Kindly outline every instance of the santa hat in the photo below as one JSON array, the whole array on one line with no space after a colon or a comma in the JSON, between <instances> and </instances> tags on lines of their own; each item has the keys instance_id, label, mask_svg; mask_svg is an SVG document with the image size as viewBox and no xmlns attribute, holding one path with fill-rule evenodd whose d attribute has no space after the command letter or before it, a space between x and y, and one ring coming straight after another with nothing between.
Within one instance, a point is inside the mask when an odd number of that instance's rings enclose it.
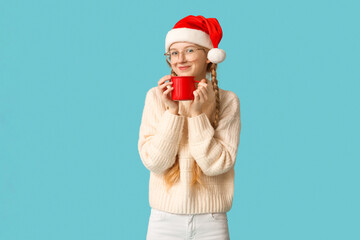
<instances>
[{"instance_id":1,"label":"santa hat","mask_svg":"<svg viewBox=\"0 0 360 240\"><path fill-rule=\"evenodd\" d=\"M190 15L177 22L173 28L167 33L165 41L165 51L168 52L171 44L175 42L185 41L194 43L199 45L211 49L208 53L207 57L211 62L215 63L219 63L225 60L226 55L224 50L218 48L218 45L222 37L222 30L220 24L216 18L206 18L200 15L196 16Z\"/></svg>"}]
</instances>

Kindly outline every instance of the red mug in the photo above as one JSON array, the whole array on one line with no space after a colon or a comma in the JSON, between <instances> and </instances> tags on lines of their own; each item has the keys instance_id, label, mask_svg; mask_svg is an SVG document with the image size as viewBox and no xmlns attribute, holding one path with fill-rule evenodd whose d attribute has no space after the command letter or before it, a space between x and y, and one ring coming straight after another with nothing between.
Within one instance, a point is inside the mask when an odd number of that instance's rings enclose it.
<instances>
[{"instance_id":1,"label":"red mug","mask_svg":"<svg viewBox=\"0 0 360 240\"><path fill-rule=\"evenodd\" d=\"M171 76L170 82L173 82L172 87L174 88L172 91L172 96L171 96L173 101L192 100L194 100L194 96L193 91L196 91L195 82L199 83L200 81L195 80L195 76Z\"/></svg>"}]
</instances>

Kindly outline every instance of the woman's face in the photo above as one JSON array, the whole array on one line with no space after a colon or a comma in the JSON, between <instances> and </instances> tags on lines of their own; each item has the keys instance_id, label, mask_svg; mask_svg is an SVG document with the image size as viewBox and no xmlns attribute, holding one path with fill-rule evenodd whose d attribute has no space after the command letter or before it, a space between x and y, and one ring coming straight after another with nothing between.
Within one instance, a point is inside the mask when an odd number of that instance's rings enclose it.
<instances>
[{"instance_id":1,"label":"woman's face","mask_svg":"<svg viewBox=\"0 0 360 240\"><path fill-rule=\"evenodd\" d=\"M178 76L195 76L195 79L200 80L206 77L206 65L210 62L207 58L207 50L195 50L202 47L189 42L175 42L170 47L170 51L176 51L172 53L171 63L172 68Z\"/></svg>"}]
</instances>

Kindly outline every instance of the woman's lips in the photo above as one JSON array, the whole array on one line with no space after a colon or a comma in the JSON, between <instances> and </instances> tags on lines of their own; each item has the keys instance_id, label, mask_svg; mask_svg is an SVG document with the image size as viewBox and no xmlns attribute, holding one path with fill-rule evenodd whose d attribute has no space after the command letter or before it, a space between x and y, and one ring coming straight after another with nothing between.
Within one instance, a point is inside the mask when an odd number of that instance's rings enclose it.
<instances>
[{"instance_id":1,"label":"woman's lips","mask_svg":"<svg viewBox=\"0 0 360 240\"><path fill-rule=\"evenodd\" d=\"M180 70L185 70L189 68L191 66L186 66L182 67L179 67Z\"/></svg>"}]
</instances>

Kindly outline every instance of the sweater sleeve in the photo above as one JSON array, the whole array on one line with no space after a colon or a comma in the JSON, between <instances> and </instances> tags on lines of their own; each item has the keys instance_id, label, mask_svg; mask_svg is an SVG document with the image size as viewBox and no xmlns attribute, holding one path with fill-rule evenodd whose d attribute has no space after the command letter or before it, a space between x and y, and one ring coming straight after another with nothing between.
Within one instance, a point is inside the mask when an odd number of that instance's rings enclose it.
<instances>
[{"instance_id":1,"label":"sweater sleeve","mask_svg":"<svg viewBox=\"0 0 360 240\"><path fill-rule=\"evenodd\" d=\"M179 145L180 142L184 124L184 117L170 113L168 109L164 111L161 107L161 99L156 96L156 89L152 88L147 92L142 117L139 134L138 149L140 157L145 167L152 172L159 174L163 173L174 164Z\"/></svg>"},{"instance_id":2,"label":"sweater sleeve","mask_svg":"<svg viewBox=\"0 0 360 240\"><path fill-rule=\"evenodd\" d=\"M223 174L228 171L234 166L236 158L240 137L241 122L240 117L240 102L235 93L230 92L231 100L226 103L220 116L218 127L215 131L205 113L204 113L192 118L188 118L189 136L189 146L191 154L205 175L212 176Z\"/></svg>"}]
</instances>

